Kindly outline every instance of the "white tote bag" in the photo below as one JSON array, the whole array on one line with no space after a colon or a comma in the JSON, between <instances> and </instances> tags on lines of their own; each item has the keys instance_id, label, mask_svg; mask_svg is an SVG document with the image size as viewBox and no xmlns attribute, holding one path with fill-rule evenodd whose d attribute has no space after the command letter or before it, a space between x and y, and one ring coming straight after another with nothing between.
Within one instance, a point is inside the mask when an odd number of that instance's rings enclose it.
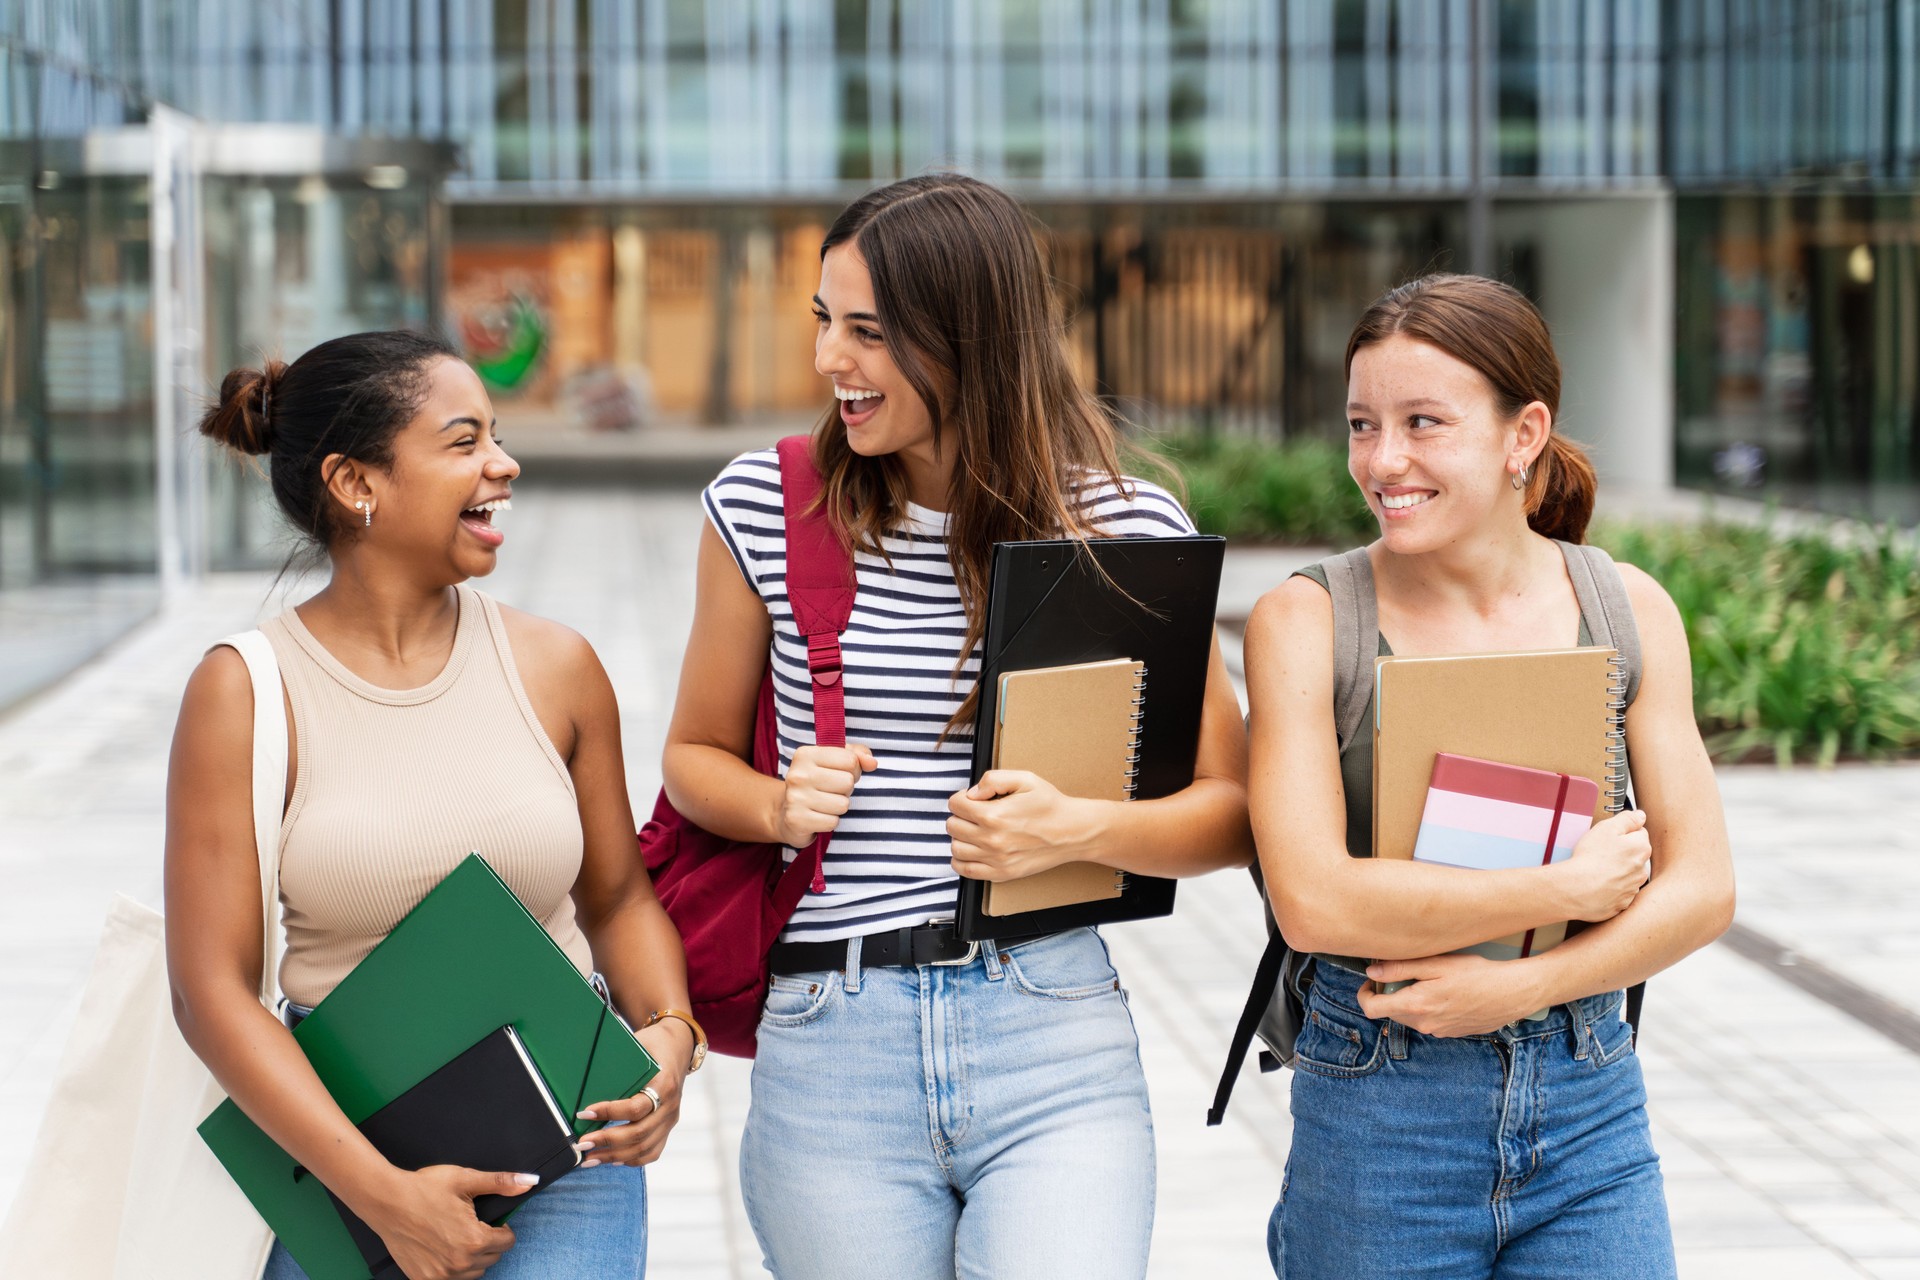
<instances>
[{"instance_id":1,"label":"white tote bag","mask_svg":"<svg viewBox=\"0 0 1920 1280\"><path fill-rule=\"evenodd\" d=\"M225 1095L183 1039L172 1016L161 914L123 895L113 902L19 1194L0 1230L0 1277L9 1280L259 1280L273 1238L265 1224L195 1130ZM279 669L269 640L256 630L221 641L239 651L248 665L254 692L253 804L265 927L261 999L271 1007L277 984L279 838L287 768L287 731Z\"/></svg>"}]
</instances>

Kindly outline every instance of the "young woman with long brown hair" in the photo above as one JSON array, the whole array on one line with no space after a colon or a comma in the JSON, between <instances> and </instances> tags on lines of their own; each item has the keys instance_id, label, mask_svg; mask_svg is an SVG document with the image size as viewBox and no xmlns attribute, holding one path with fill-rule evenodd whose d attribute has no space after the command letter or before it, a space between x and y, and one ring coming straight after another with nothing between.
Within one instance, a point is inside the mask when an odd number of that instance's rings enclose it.
<instances>
[{"instance_id":1,"label":"young woman with long brown hair","mask_svg":"<svg viewBox=\"0 0 1920 1280\"><path fill-rule=\"evenodd\" d=\"M1350 471L1381 526L1371 547L1302 572L1267 594L1252 613L1245 642L1251 718L1251 810L1275 917L1294 949L1312 954L1292 1085L1293 1144L1268 1239L1276 1273L1291 1280L1376 1276L1671 1277L1675 1260L1631 1028L1622 1021L1623 991L1713 940L1731 921L1733 888L1728 844L1712 771L1693 718L1688 644L1675 605L1649 576L1581 545L1594 500L1595 476L1583 453L1556 429L1561 370L1541 315L1514 289L1476 276L1429 276L1389 291L1363 315L1347 346ZM1595 824L1564 863L1495 872L1371 858L1372 740L1362 731L1338 749L1334 637L1355 592L1377 601L1377 634L1358 634L1370 653L1448 654L1558 648L1637 633L1641 669L1631 675L1624 734L1639 808ZM1450 952L1568 919L1597 922L1545 953L1504 961ZM1354 592L1333 592L1333 573L1349 573Z\"/></svg>"},{"instance_id":2,"label":"young woman with long brown hair","mask_svg":"<svg viewBox=\"0 0 1920 1280\"><path fill-rule=\"evenodd\" d=\"M694 822L727 837L800 846L831 830L823 892L805 897L774 951L741 1159L743 1197L770 1269L784 1280L1097 1276L1111 1280L1144 1274L1153 1208L1153 1135L1134 1029L1103 941L1089 929L967 947L950 929L958 878L1009 879L1079 859L1153 875L1189 875L1250 860L1242 734L1232 687L1214 654L1194 784L1172 797L1122 804L1065 797L1033 774L997 770L969 788L970 741L990 551L996 541L1057 537L1162 536L1191 532L1185 512L1163 489L1123 476L1111 420L1075 380L1061 344L1061 322L1028 219L1007 195L973 179L944 174L901 181L862 198L837 218L822 247L815 368L833 381L836 403L812 437L827 509L855 558L858 596L842 643L848 747L814 744L806 649L786 604L779 465L771 449L736 459L708 489L695 618L663 766L669 798ZM785 777L766 778L749 767L757 693L772 652Z\"/></svg>"}]
</instances>

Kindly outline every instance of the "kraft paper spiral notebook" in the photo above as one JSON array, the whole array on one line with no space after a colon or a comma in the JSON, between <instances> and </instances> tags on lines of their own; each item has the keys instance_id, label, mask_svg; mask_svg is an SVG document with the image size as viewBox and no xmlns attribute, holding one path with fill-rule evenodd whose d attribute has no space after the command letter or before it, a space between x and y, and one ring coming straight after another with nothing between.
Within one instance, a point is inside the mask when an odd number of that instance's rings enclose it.
<instances>
[{"instance_id":1,"label":"kraft paper spiral notebook","mask_svg":"<svg viewBox=\"0 0 1920 1280\"><path fill-rule=\"evenodd\" d=\"M437 885L292 1033L346 1118L358 1125L502 1026L512 1025L567 1116L593 1101L632 1096L658 1070L651 1057L510 889L480 856L469 855ZM200 1124L199 1133L312 1280L368 1280L371 1269L327 1192L229 1099ZM598 1123L573 1120L576 1135L598 1128Z\"/></svg>"},{"instance_id":2,"label":"kraft paper spiral notebook","mask_svg":"<svg viewBox=\"0 0 1920 1280\"><path fill-rule=\"evenodd\" d=\"M1017 673L1122 660L1144 667L1147 692L1140 706L1133 796L1144 800L1173 794L1192 782L1209 666L1224 539L1199 535L996 543L991 571L971 775L976 782L997 760L1002 679ZM987 912L987 882L962 878L956 902L956 931L966 940L1051 932L1080 926L1166 915L1173 909L1174 880L1128 874L1117 895L1001 915ZM995 887L1003 913L1007 907L1002 885Z\"/></svg>"},{"instance_id":3,"label":"kraft paper spiral notebook","mask_svg":"<svg viewBox=\"0 0 1920 1280\"><path fill-rule=\"evenodd\" d=\"M1122 657L1103 661L1006 673L1000 681L993 767L1035 772L1068 796L1125 801L1131 798L1138 761L1145 665ZM982 909L992 917L1122 897L1126 874L1096 863L1069 863L1021 880L987 884Z\"/></svg>"},{"instance_id":4,"label":"kraft paper spiral notebook","mask_svg":"<svg viewBox=\"0 0 1920 1280\"><path fill-rule=\"evenodd\" d=\"M1613 648L1590 647L1511 653L1433 657L1382 657L1375 665L1373 834L1375 857L1414 858L1437 759L1443 753L1589 780L1594 784L1591 822L1625 806L1626 778L1623 719L1626 680L1620 658ZM1547 950L1565 936L1564 924L1535 929L1531 951ZM1524 934L1497 941L1517 951L1528 944Z\"/></svg>"}]
</instances>

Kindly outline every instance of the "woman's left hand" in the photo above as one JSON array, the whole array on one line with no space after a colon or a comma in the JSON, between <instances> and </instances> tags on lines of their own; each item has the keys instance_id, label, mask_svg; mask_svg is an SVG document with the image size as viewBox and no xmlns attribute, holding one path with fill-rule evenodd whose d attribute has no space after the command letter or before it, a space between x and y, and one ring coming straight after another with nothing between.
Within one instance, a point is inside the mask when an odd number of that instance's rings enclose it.
<instances>
[{"instance_id":1,"label":"woman's left hand","mask_svg":"<svg viewBox=\"0 0 1920 1280\"><path fill-rule=\"evenodd\" d=\"M987 881L1006 881L1036 874L1067 862L1086 860L1097 838L1101 801L1065 796L1050 783L1030 771L992 769L975 786L951 796L946 830L952 841L952 866L960 876Z\"/></svg>"},{"instance_id":2,"label":"woman's left hand","mask_svg":"<svg viewBox=\"0 0 1920 1280\"><path fill-rule=\"evenodd\" d=\"M636 1037L658 1063L659 1072L646 1083L659 1098L657 1107L644 1091L626 1099L596 1103L580 1112L580 1118L607 1121L608 1126L582 1137L577 1144L583 1155L582 1168L603 1164L647 1165L658 1159L680 1114L682 1088L693 1045L691 1033L676 1019L667 1019L637 1033Z\"/></svg>"},{"instance_id":3,"label":"woman's left hand","mask_svg":"<svg viewBox=\"0 0 1920 1280\"><path fill-rule=\"evenodd\" d=\"M1448 954L1421 959L1376 961L1365 970L1371 982L1358 991L1359 1006L1370 1019L1390 1019L1416 1031L1440 1038L1489 1033L1540 1008L1543 1002L1528 980L1533 970L1525 960L1497 961L1473 954ZM1378 985L1411 980L1409 985L1393 992L1381 992Z\"/></svg>"}]
</instances>

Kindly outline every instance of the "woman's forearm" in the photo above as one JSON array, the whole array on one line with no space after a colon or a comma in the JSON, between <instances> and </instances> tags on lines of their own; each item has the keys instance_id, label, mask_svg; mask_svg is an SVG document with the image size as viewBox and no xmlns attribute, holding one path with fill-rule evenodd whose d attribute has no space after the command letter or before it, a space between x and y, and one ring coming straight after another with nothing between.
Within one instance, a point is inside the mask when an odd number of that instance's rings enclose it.
<instances>
[{"instance_id":1,"label":"woman's forearm","mask_svg":"<svg viewBox=\"0 0 1920 1280\"><path fill-rule=\"evenodd\" d=\"M601 917L589 918L583 911L580 924L617 1008L637 1026L655 1012L667 1009L689 1010L691 1006L684 953L679 935L657 898L635 894Z\"/></svg>"},{"instance_id":2,"label":"woman's forearm","mask_svg":"<svg viewBox=\"0 0 1920 1280\"><path fill-rule=\"evenodd\" d=\"M1603 923L1586 927L1551 950L1522 962L1533 970L1531 978L1543 1006L1559 1004L1643 982L1721 936L1732 922L1734 897L1731 879L1703 872L1691 876L1655 875L1628 910Z\"/></svg>"},{"instance_id":3,"label":"woman's forearm","mask_svg":"<svg viewBox=\"0 0 1920 1280\"><path fill-rule=\"evenodd\" d=\"M697 743L669 743L662 755L665 790L674 807L687 819L715 835L744 842L773 843L780 839L778 821L785 790L783 780L758 773L750 764L724 749Z\"/></svg>"},{"instance_id":4,"label":"woman's forearm","mask_svg":"<svg viewBox=\"0 0 1920 1280\"><path fill-rule=\"evenodd\" d=\"M1396 859L1352 858L1342 854L1311 878L1287 876L1280 868L1267 868L1267 884L1277 920L1290 945L1299 950L1378 959L1420 958L1444 953L1571 918L1575 911L1563 889L1558 867L1491 870L1469 870Z\"/></svg>"},{"instance_id":5,"label":"woman's forearm","mask_svg":"<svg viewBox=\"0 0 1920 1280\"><path fill-rule=\"evenodd\" d=\"M1192 876L1224 868L1249 866L1255 852L1246 810L1246 787L1223 778L1202 778L1171 797L1127 802L1087 801L1090 831L1087 859L1131 873L1167 877Z\"/></svg>"},{"instance_id":6,"label":"woman's forearm","mask_svg":"<svg viewBox=\"0 0 1920 1280\"><path fill-rule=\"evenodd\" d=\"M275 1142L365 1220L373 1216L371 1209L387 1198L387 1187L399 1171L355 1128L329 1094L286 1027L248 991L211 992L189 998L175 991L175 1012L183 1037L239 1108Z\"/></svg>"}]
</instances>

